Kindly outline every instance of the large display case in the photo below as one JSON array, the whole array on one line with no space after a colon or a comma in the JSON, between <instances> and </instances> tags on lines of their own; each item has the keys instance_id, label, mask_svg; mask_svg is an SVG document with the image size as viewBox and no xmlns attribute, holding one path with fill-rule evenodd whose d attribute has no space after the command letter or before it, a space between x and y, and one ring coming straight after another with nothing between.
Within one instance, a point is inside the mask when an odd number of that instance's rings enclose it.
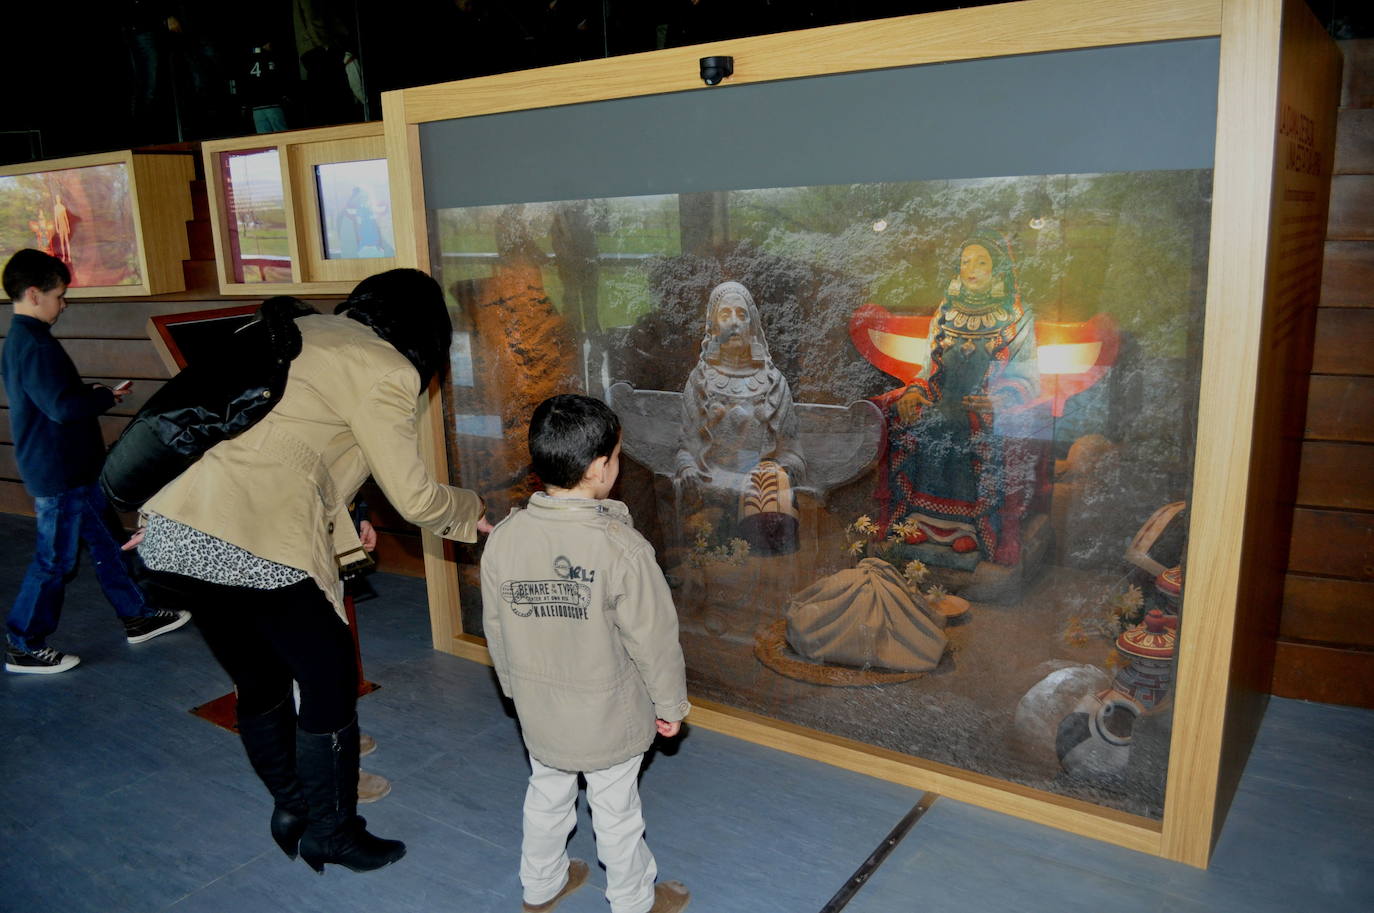
<instances>
[{"instance_id":1,"label":"large display case","mask_svg":"<svg viewBox=\"0 0 1374 913\"><path fill-rule=\"evenodd\" d=\"M576 390L604 397L622 418L626 459L618 492L657 551L679 610L695 723L1137 849L1204 866L1263 707L1295 466L1291 427L1303 405L1330 166L1340 56L1301 3L1031 1L729 42L388 93L383 102L400 260L430 270L451 295L456 334L452 370L428 403L430 457L456 482L482 491L499 514L533 490L523 436L533 407L548 394ZM435 647L483 660L475 550L425 539ZM697 59L733 55L736 75L714 89L700 86Z\"/></svg>"},{"instance_id":2,"label":"large display case","mask_svg":"<svg viewBox=\"0 0 1374 913\"><path fill-rule=\"evenodd\" d=\"M143 296L184 290L183 261L190 257L186 223L193 218L190 182L194 179L194 159L188 154L145 154L129 150L0 167L0 263L22 248L42 249L64 260L73 274L67 297Z\"/></svg>"},{"instance_id":3,"label":"large display case","mask_svg":"<svg viewBox=\"0 0 1374 913\"><path fill-rule=\"evenodd\" d=\"M202 146L221 291L226 294L345 293L367 276L396 264L387 164L381 123L367 123L204 142Z\"/></svg>"}]
</instances>

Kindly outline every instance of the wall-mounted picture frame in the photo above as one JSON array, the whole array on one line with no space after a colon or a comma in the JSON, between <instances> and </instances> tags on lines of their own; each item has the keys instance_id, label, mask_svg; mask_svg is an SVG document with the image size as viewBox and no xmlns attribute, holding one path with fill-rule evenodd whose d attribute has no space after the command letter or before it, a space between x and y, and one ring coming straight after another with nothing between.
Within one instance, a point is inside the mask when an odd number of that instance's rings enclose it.
<instances>
[{"instance_id":1,"label":"wall-mounted picture frame","mask_svg":"<svg viewBox=\"0 0 1374 913\"><path fill-rule=\"evenodd\" d=\"M1188 500L1145 505L1103 560L1156 571L1148 594L1161 608L1124 629L1086 632L1104 648L1103 688L1053 712L1043 745L1068 781L1082 758L1130 755L1160 777L1159 807L1145 811L983 767L960 755L973 727L1001 726L1010 738L1017 700L936 720L951 705L937 669L923 679L873 681L841 667L881 676L885 663L807 661L791 631L764 644L752 632L778 625L790 602L757 596L804 593L822 567L742 550L670 503L658 513L679 542L658 542L686 635L728 662L698 662L685 641L696 725L1145 852L1205 868L1267 701L1297 458L1288 428L1303 411L1318 283L1284 284L1278 277L1321 263L1320 237L1293 243L1283 225L1325 223L1341 55L1300 0L1150 0L1114 7L1110 17L1088 0L1029 0L620 57L387 93L383 98L400 264L433 271L454 299L453 375L430 391L423 442L438 474L459 484L527 486L527 467L513 446L538 398L492 364L606 398L621 416L629 465L638 464L646 504L663 485L649 471L684 450L673 427L695 374L622 385L625 369L663 369L664 327L692 326L678 346L693 356L717 293L752 274L760 324L835 333L791 347L801 359L834 356L819 372L788 367L788 349L758 332L748 353L796 387L854 377L863 360L897 379L923 361L919 320L961 293L960 263L978 226L957 224L944 200L970 203L1004 232L1015 227L1048 257L1071 264L1042 287L1062 303L1087 293L1112 304L1052 314L1034 335L1048 424L1027 429L1024 440L1068 444L1055 430L1080 398L1110 391L1130 358L1171 358L1192 367L1166 377L1183 385L1173 408L1180 443L1172 485ZM1123 279L1140 265L1123 226L1170 220L1149 185L1181 181L1180 289L1171 352L1139 345L1150 334L1133 308L1142 283ZM480 662L490 661L472 615L478 552L424 537L434 646ZM828 531L868 550L894 539L877 515L838 514ZM950 637L993 639L996 620L1016 619L1029 604L1018 597L1006 603L971 599L984 612ZM844 729L883 691L907 693L873 738ZM838 401L800 401L823 431L833 408L892 405L856 382ZM942 725L953 749L945 757L916 753L890 739L921 725ZM699 57L732 55L736 76L713 89L699 84ZM1149 715L1171 734L1146 752L1119 723ZM944 684L980 688L977 651L962 647ZM802 548L836 502L796 500ZM744 587L699 587L689 599L694 556ZM1137 417L1125 401L1102 401L1121 426L1101 438L1132 441ZM1191 147L1182 161L1133 159L1161 138ZM922 220L905 260L870 255ZM1088 186L1103 188L1128 207L1068 205ZM828 718L821 688L865 685ZM866 211L902 181L916 181L891 211ZM917 292L887 308L863 308L904 283ZM907 529L905 545L928 550L941 531ZM1093 163L1045 164L1063 151L1107 156ZM770 255L773 264L738 256L741 239ZM740 622L710 601L735 591ZM1098 57L1083 72L1058 66L1078 54ZM1126 74L1136 61L1145 69L1109 87L1103 73ZM1065 657L1048 656L1040 673L1048 683ZM794 682L781 665L832 680ZM775 204L801 187L806 209ZM1009 269L999 295L1015 296L1019 281ZM1131 131L1167 110L1147 138ZM1060 641L1076 649L1082 632L1067 626ZM1081 118L1085 110L1124 112L1124 118ZM809 173L829 153L841 169ZM994 645L1011 653L1023 645L1012 635ZM1071 88L1103 96L1066 103ZM1051 492L1051 515L1073 496ZM1162 63L1179 53L1192 58L1183 69ZM561 169L547 168L552 135ZM912 86L884 80L914 70ZM1156 560L1172 538L1170 567ZM895 171L878 153L897 150ZM854 286L854 305L834 306ZM1119 491L1143 478L1123 473Z\"/></svg>"},{"instance_id":2,"label":"wall-mounted picture frame","mask_svg":"<svg viewBox=\"0 0 1374 913\"><path fill-rule=\"evenodd\" d=\"M388 171L382 127L378 122L211 141L202 144L220 291L225 294L347 293L359 279L391 267L396 263Z\"/></svg>"},{"instance_id":3,"label":"wall-mounted picture frame","mask_svg":"<svg viewBox=\"0 0 1374 913\"><path fill-rule=\"evenodd\" d=\"M145 296L185 290L183 262L190 257L186 223L193 218L190 186L196 167L191 153L143 153L129 150L0 167L0 262L6 261L19 248L36 248L60 257L72 272L68 298Z\"/></svg>"}]
</instances>

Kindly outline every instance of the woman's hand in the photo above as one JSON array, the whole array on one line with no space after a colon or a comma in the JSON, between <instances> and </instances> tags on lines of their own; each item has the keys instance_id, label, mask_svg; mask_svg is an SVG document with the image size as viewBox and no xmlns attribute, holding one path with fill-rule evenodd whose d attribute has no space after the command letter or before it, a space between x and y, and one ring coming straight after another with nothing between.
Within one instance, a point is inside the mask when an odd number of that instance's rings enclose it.
<instances>
[{"instance_id":1,"label":"woman's hand","mask_svg":"<svg viewBox=\"0 0 1374 913\"><path fill-rule=\"evenodd\" d=\"M128 541L121 546L121 551L128 551L134 549L140 545L144 539L145 531L142 527L132 535Z\"/></svg>"},{"instance_id":2,"label":"woman's hand","mask_svg":"<svg viewBox=\"0 0 1374 913\"><path fill-rule=\"evenodd\" d=\"M674 721L670 722L657 718L655 723L658 734L666 738L670 738L675 736L680 732L681 721Z\"/></svg>"},{"instance_id":3,"label":"woman's hand","mask_svg":"<svg viewBox=\"0 0 1374 913\"><path fill-rule=\"evenodd\" d=\"M478 520L476 524L476 530L481 534L490 534L495 527L489 521L484 513Z\"/></svg>"},{"instance_id":4,"label":"woman's hand","mask_svg":"<svg viewBox=\"0 0 1374 913\"><path fill-rule=\"evenodd\" d=\"M377 543L377 533L375 528L371 522L367 520L362 520L359 524L359 538L364 548L367 552L371 552L375 550Z\"/></svg>"},{"instance_id":5,"label":"woman's hand","mask_svg":"<svg viewBox=\"0 0 1374 913\"><path fill-rule=\"evenodd\" d=\"M961 402L965 409L972 412L983 413L995 413L1003 410L1006 404L1003 398L997 396L982 394L969 394L962 397Z\"/></svg>"},{"instance_id":6,"label":"woman's hand","mask_svg":"<svg viewBox=\"0 0 1374 913\"><path fill-rule=\"evenodd\" d=\"M899 417L903 422L908 423L915 421L919 416L923 407L931 405L932 401L921 388L913 384L897 401L897 409Z\"/></svg>"}]
</instances>

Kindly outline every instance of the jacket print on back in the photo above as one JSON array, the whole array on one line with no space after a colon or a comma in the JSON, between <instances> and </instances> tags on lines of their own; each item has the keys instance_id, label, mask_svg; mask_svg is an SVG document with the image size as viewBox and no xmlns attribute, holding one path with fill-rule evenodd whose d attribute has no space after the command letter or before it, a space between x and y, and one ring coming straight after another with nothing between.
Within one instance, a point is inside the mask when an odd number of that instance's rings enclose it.
<instances>
[{"instance_id":1,"label":"jacket print on back","mask_svg":"<svg viewBox=\"0 0 1374 913\"><path fill-rule=\"evenodd\" d=\"M591 584L595 579L596 571L573 564L568 557L560 555L553 562L554 579L506 580L501 584L501 596L517 617L587 619L592 596Z\"/></svg>"}]
</instances>

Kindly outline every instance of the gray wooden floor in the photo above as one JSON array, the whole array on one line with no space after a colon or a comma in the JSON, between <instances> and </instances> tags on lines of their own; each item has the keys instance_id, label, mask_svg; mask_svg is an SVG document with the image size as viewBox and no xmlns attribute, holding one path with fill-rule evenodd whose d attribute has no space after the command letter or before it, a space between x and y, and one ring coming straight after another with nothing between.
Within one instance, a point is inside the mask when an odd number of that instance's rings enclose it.
<instances>
[{"instance_id":1,"label":"gray wooden floor","mask_svg":"<svg viewBox=\"0 0 1374 913\"><path fill-rule=\"evenodd\" d=\"M281 855L266 833L270 804L232 735L188 713L189 708L225 693L229 685L192 627L132 648L85 568L69 588L66 614L53 645L84 657L80 668L54 677L0 674L0 910L16 913L142 911L225 913L377 913L517 911L519 810L527 769L517 732L487 668L431 650L422 581L374 575L380 598L359 605L366 675L382 687L360 702L361 724L381 745L363 766L393 780L393 793L363 810L376 834L406 840L410 854L394 867L361 876L330 866L322 879ZM854 913L902 911L1199 911L1374 911L1374 712L1274 699L1208 872L1090 841L946 799L939 799L847 908ZM673 754L654 755L642 779L650 840L663 877L686 881L697 913L816 913L917 800L916 792L694 728ZM7 609L30 553L32 521L0 515L0 605ZM594 867L591 884L559 907L568 913L605 911L603 873ZM584 804L571 852L588 860L596 858Z\"/></svg>"}]
</instances>

